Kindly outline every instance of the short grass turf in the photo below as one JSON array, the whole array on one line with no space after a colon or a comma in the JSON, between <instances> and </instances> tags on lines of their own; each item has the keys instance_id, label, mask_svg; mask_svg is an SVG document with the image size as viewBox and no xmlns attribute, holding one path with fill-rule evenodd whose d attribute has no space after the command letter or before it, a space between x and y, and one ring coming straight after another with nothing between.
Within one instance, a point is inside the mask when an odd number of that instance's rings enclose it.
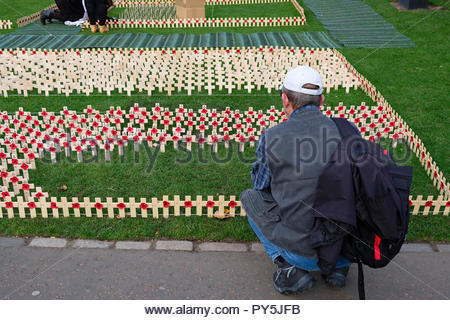
<instances>
[{"instance_id":1,"label":"short grass turf","mask_svg":"<svg viewBox=\"0 0 450 320\"><path fill-rule=\"evenodd\" d=\"M195 28L185 29L179 28L157 29L144 28L138 29L115 29L110 31L110 33L116 33L145 32L155 34L186 33L202 34L203 33L223 32L225 30L229 32L249 33L275 31L285 31L289 32L308 31L326 31L310 10L299 0L298 3L304 8L307 21L307 25L296 27L277 27L233 28ZM281 16L299 16L299 13L291 3L279 3L275 4L236 5L226 6L206 6L206 12L205 13L207 17L258 17ZM13 30L0 30L0 34L12 33L17 27L16 20L21 17L32 14L54 3L52 0L20 0L13 3L4 1L0 3L0 19L9 20L13 22ZM113 17L118 17L125 8L114 8L108 12L108 16ZM91 32L86 29L85 33ZM99 36L104 36L97 33L95 34Z\"/></svg>"},{"instance_id":2,"label":"short grass turf","mask_svg":"<svg viewBox=\"0 0 450 320\"><path fill-rule=\"evenodd\" d=\"M449 171L450 161L449 150L446 146L450 143L450 139L446 129L450 124L450 117L446 116L450 99L447 93L447 76L450 72L448 41L447 36L450 31L450 14L448 10L450 6L448 2L439 0L430 1L434 5L443 5L447 10L435 11L404 11L400 12L387 1L364 0L400 31L413 40L417 47L412 48L388 49L342 49L343 53L355 67L378 88L395 109L421 138L446 177ZM35 109L43 105L57 108L63 105L76 105L80 106L89 104L101 106L107 104L114 105L144 101L156 101L151 98L134 96L130 98L123 96L105 97L82 97L72 96L68 98L60 97L34 97L26 98L20 97L0 98L0 107L5 110L13 110L20 106L29 107ZM168 99L178 98L181 104L185 100L202 100L211 106L209 102L222 104L232 104L240 98L243 105L250 105L249 100L257 102L266 100L263 96L236 97L232 95L204 98L174 97ZM309 25L313 24L323 28L307 7L303 6L307 15L313 16L307 20ZM142 30L129 29L122 32L142 32ZM235 31L245 32L247 28L239 28ZM191 30L188 32L196 32L199 30ZM162 103L166 97L161 97ZM277 28L270 28L271 32ZM187 32L185 28L182 32Z\"/></svg>"},{"instance_id":3,"label":"short grass turf","mask_svg":"<svg viewBox=\"0 0 450 320\"><path fill-rule=\"evenodd\" d=\"M278 93L268 94L248 94L243 91L238 94L229 95L223 93L210 96L198 94L190 96L135 96L131 98L126 96L113 96L109 97L99 96L90 97L82 96L70 96L70 105L66 97L30 97L26 98L20 97L11 97L7 99L11 103L1 108L10 112L16 111L18 106L27 111L38 112L44 107L49 111L60 111L63 106L67 106L72 110L82 111L89 103L95 108L102 111L108 110L110 106L120 106L127 110L136 103L149 109L159 102L162 107L167 107L173 110L181 103L187 108L198 109L204 104L211 109L224 110L227 106L232 109L247 110L250 106L255 110L266 110L273 106L279 109L282 108L280 97ZM411 194L437 195L438 192L418 160L404 144L399 144L398 148L394 150L399 159L407 159L402 165L410 165L414 167L414 176ZM358 105L364 101L368 105L372 105L370 98L366 96L362 90L350 90L350 94L346 94L344 89L330 91L326 96L325 104L334 107L342 102L347 106ZM45 180L38 179L33 182L37 185L47 186L46 178L68 176L61 168L56 172L58 165L42 165L39 170L33 170L37 177L41 177ZM102 177L102 170L97 166L88 170L92 176L97 175ZM233 192L227 193L238 195L244 188L244 183ZM160 154L164 158L173 153L169 144L166 154ZM108 183L120 183L119 179L111 176ZM125 194L113 196L138 196L130 192ZM122 163L111 164L119 170ZM387 150L391 145L387 141L383 145ZM93 195L103 196L104 194L98 190ZM157 182L149 179L148 185ZM174 194L171 189L164 194ZM60 105L55 105L55 101L59 101ZM76 170L70 166L70 171ZM199 185L200 190L205 186ZM235 174L241 173L238 169ZM165 169L169 175L170 170ZM128 168L122 168L126 172ZM221 182L220 177L216 181ZM182 187L178 183L176 187ZM58 193L54 196L62 196ZM75 179L80 176L74 175ZM214 186L220 189L218 185Z\"/></svg>"},{"instance_id":4,"label":"short grass turf","mask_svg":"<svg viewBox=\"0 0 450 320\"><path fill-rule=\"evenodd\" d=\"M61 237L72 239L127 240L176 239L208 241L257 241L257 237L249 225L245 217L237 217L224 220L219 220L212 218L191 216L193 217L171 217L167 219L137 218L129 218L121 219L74 217L64 218L6 219L0 219L0 236L21 236L30 237L34 236ZM420 241L439 242L449 241L450 228L448 216L412 216L408 230L407 241L416 242Z\"/></svg>"},{"instance_id":5,"label":"short grass turf","mask_svg":"<svg viewBox=\"0 0 450 320\"><path fill-rule=\"evenodd\" d=\"M56 3L52 0L18 0L12 1L4 0L0 2L0 20L11 20L13 23L13 27L16 28L17 26L16 22L19 18L27 16L40 11L44 8ZM8 33L12 30L0 30L0 34L3 33Z\"/></svg>"},{"instance_id":6,"label":"short grass turf","mask_svg":"<svg viewBox=\"0 0 450 320\"><path fill-rule=\"evenodd\" d=\"M155 103L159 103L161 107L173 109L182 104L187 108L199 109L202 105L206 105L211 109L223 110L227 107L233 109L246 110L250 107L265 110L273 106L280 108L282 107L281 99L278 90L272 90L271 94L267 93L267 90L255 91L249 94L246 90L234 90L232 94L228 94L225 90L221 91L215 90L211 96L204 92L194 92L190 97L184 92L176 92L169 96L166 94L155 93L150 96L143 94L135 93L130 97L125 94L113 91L109 97L104 94L93 94L89 96L75 94L68 97L60 95L51 95L47 97L37 94L37 92L29 92L29 97L24 97L15 93L11 93L8 98L0 97L0 110L10 112L14 112L21 108L26 111L35 112L41 111L43 107L48 111L57 111L62 110L65 105L71 110L81 111L90 105L97 110L102 111L109 110L110 106L120 106L127 109L131 107L136 103L143 107L150 108L154 107ZM358 105L364 102L368 105L376 105L361 89L355 90L351 89L348 94L341 88L337 90L331 89L329 93L325 93L325 106L337 106L341 101L345 106Z\"/></svg>"},{"instance_id":7,"label":"short grass turf","mask_svg":"<svg viewBox=\"0 0 450 320\"><path fill-rule=\"evenodd\" d=\"M135 155L133 143L128 144L123 160L119 156L117 150L111 152L111 163L106 163L103 158L105 152L101 152L98 161L86 152L83 159L88 163L76 163L76 153L72 157L73 163L63 156L60 162L52 164L47 161L38 161L37 170L30 171L30 182L40 186L52 196L83 197L134 197L138 199L145 196L149 202L152 196L160 198L164 195L194 196L199 195L234 195L239 196L244 189L251 187L250 173L252 164L256 159L255 154L255 148L246 147L243 153L238 153L238 145L234 143L230 144L230 148L226 149L222 143L218 149L218 153L212 153L211 147L205 145L205 149L200 149L198 144L192 144L192 152L187 151L185 144L180 144L180 150L175 150L170 144L164 153L158 152L157 148L146 148L142 145L139 153ZM67 191L58 191L58 186L67 185Z\"/></svg>"},{"instance_id":8,"label":"short grass turf","mask_svg":"<svg viewBox=\"0 0 450 320\"><path fill-rule=\"evenodd\" d=\"M205 18L218 18L251 17L283 17L300 16L300 14L291 2L282 2L280 3L268 3L264 4L242 5L225 5L227 6L219 5L215 6L205 5ZM125 11L125 8L114 8L109 11L108 16L119 18L121 14Z\"/></svg>"},{"instance_id":9,"label":"short grass turf","mask_svg":"<svg viewBox=\"0 0 450 320\"><path fill-rule=\"evenodd\" d=\"M164 154L156 148L146 148L142 145L139 153L135 154L132 142L126 148L124 157L120 158L116 149L111 154L111 162L104 162L104 152L100 152L98 158L92 156L89 152L85 152L83 158L85 162L77 163L75 152L70 159L60 154L61 158L55 163L50 163L49 155L43 160L37 160L37 169L30 171L30 182L37 186L41 186L51 196L80 197L99 197L104 199L108 197L134 197L138 199L144 197L150 200L152 196L161 199L163 195L196 196L239 195L245 188L251 188L250 174L253 163L256 159L255 148L248 145L243 153L238 152L238 145L233 142L227 150L221 142L217 153L213 153L211 147L207 145L202 149L197 144L193 144L191 152L187 151L185 144L180 144L180 150L174 150L170 143ZM432 183L426 183L429 179L424 170L415 167L411 194L438 194ZM401 160L402 165L417 165L415 155L411 155L404 144L399 144L396 149L391 150L396 158ZM58 190L64 185L68 188L64 191ZM388 145L387 140L382 143Z\"/></svg>"},{"instance_id":10,"label":"short grass turf","mask_svg":"<svg viewBox=\"0 0 450 320\"><path fill-rule=\"evenodd\" d=\"M449 25L449 2L444 0L429 1L434 5L444 5L446 10L434 12L428 11L410 11L398 12L388 1L364 0L401 32L412 39L417 47L405 49L342 49L343 53L358 70L375 85L412 128L421 138L444 173L448 173L450 156L447 146L450 141L446 128L450 125L447 113L449 99L446 79L450 71L448 43ZM136 219L115 220L90 218L44 219L0 219L0 235L21 235L62 236L72 238L124 239L172 238L250 241L256 239L245 219L237 218L226 221L218 221L201 217L193 217L186 219L172 217L168 220ZM79 110L89 103L100 109L113 105L131 106L134 102L147 103L151 106L155 102L168 103L174 105L185 102L195 108L201 103L206 103L210 107L230 105L242 108L255 105L271 104L280 97L273 95L250 95L149 97L143 96L83 97L79 96L65 97L20 97L0 98L1 110L15 111L20 106L36 111L43 107L58 111L64 104ZM450 241L449 218L444 216L412 216L408 237L409 241ZM307 7L303 6L309 24L301 28L292 28L293 31L324 31L324 29ZM168 29L158 33L196 33L219 32L224 30L203 28L198 30ZM270 28L233 28L233 32L291 31L290 29ZM30 8L30 3L39 3L35 0L21 1L29 9L27 15L48 5L50 1L41 1L37 10ZM148 29L114 30L114 32L156 32ZM350 101L339 94L336 101ZM0 7L1 16L5 19L4 9ZM369 100L365 99L356 99L355 103ZM416 170L414 180L420 171ZM425 195L434 193L423 191Z\"/></svg>"},{"instance_id":11,"label":"short grass turf","mask_svg":"<svg viewBox=\"0 0 450 320\"><path fill-rule=\"evenodd\" d=\"M430 1L430 4L444 6L447 10L431 11L412 10L408 11L399 11L386 0L363 0L401 32L412 40L416 46L412 48L392 49L341 49L342 53L357 70L374 84L392 106L420 138L448 180L450 168L450 137L449 132L450 124L449 109L450 101L448 76L450 72L450 54L448 36L450 32L450 1Z\"/></svg>"},{"instance_id":12,"label":"short grass turf","mask_svg":"<svg viewBox=\"0 0 450 320\"><path fill-rule=\"evenodd\" d=\"M261 27L251 27L203 28L148 28L126 29L113 29L108 33L129 33L134 32L156 34L164 34L181 33L198 34L224 32L248 33L269 32L283 32L318 31L326 31L325 29L312 12L300 1L300 0L296 1L301 5L304 10L306 19L306 24L302 26ZM205 6L205 17L274 17L301 16L290 2L285 3L267 4L243 5L217 6ZM120 14L124 9L122 8L114 8L108 14L108 16L118 18ZM85 30L83 33L90 34L90 30ZM97 33L98 36L104 36Z\"/></svg>"}]
</instances>

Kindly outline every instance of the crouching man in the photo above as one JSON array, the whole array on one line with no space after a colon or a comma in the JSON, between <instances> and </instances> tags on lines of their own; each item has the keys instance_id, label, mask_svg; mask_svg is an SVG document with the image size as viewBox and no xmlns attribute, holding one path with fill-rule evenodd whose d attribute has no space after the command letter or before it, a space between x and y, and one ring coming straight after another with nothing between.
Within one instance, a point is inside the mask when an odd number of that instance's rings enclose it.
<instances>
[{"instance_id":1,"label":"crouching man","mask_svg":"<svg viewBox=\"0 0 450 320\"><path fill-rule=\"evenodd\" d=\"M309 271L319 271L317 253L310 245L310 233L313 226L313 205L316 186L320 175L341 139L337 128L333 121L322 114L318 107L324 102L322 78L317 71L307 66L300 66L288 72L281 88L281 98L288 120L266 130L261 136L256 152L257 158L251 173L254 189L245 190L241 195L241 202L248 216L249 223L264 246L268 255L278 267L273 277L274 288L281 293L294 293L306 291L314 285L315 280ZM344 287L347 273L351 262L340 256L333 273L324 278L326 282L333 287Z\"/></svg>"}]
</instances>

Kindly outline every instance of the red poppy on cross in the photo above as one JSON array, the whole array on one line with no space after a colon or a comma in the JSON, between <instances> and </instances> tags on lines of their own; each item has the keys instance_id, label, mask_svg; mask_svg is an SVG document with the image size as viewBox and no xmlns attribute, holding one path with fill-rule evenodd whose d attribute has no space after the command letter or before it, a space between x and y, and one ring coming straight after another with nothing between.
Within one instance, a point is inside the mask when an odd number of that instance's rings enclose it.
<instances>
[{"instance_id":1,"label":"red poppy on cross","mask_svg":"<svg viewBox=\"0 0 450 320\"><path fill-rule=\"evenodd\" d=\"M80 204L75 202L76 203L72 203L72 208L77 209L81 208L80 207Z\"/></svg>"},{"instance_id":2,"label":"red poppy on cross","mask_svg":"<svg viewBox=\"0 0 450 320\"><path fill-rule=\"evenodd\" d=\"M149 206L145 203L141 203L140 206L141 209L146 210L148 207Z\"/></svg>"},{"instance_id":3,"label":"red poppy on cross","mask_svg":"<svg viewBox=\"0 0 450 320\"><path fill-rule=\"evenodd\" d=\"M184 204L185 207L188 208L192 207L192 202L190 201L185 201Z\"/></svg>"},{"instance_id":4,"label":"red poppy on cross","mask_svg":"<svg viewBox=\"0 0 450 320\"><path fill-rule=\"evenodd\" d=\"M97 202L98 203L95 203L94 207L99 210L103 208L103 205L101 203Z\"/></svg>"}]
</instances>

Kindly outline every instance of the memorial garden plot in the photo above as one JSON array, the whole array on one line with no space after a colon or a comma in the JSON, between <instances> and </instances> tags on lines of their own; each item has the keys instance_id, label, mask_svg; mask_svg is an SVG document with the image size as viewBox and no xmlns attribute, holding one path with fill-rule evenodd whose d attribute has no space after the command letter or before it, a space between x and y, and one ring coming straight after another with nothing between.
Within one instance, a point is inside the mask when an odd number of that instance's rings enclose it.
<instances>
[{"instance_id":1,"label":"memorial garden plot","mask_svg":"<svg viewBox=\"0 0 450 320\"><path fill-rule=\"evenodd\" d=\"M296 1L286 0L235 0L231 1L205 1L206 15L204 18L176 18L174 1L117 1L115 4L116 9L110 12L110 15L118 15L118 19L108 21L107 23L112 29L121 28L197 28L206 27L210 28L215 27L223 28L232 27L272 27L301 26L306 24L306 20L304 11ZM293 13L289 16L276 15L279 11ZM263 16L254 15L253 11L260 12L264 12ZM250 15L246 17L244 8L252 10L247 10ZM233 8L233 16L226 15ZM215 5L219 9L214 10ZM259 11L255 10L260 6ZM89 27L86 22L85 27Z\"/></svg>"},{"instance_id":2,"label":"memorial garden plot","mask_svg":"<svg viewBox=\"0 0 450 320\"><path fill-rule=\"evenodd\" d=\"M17 50L5 51L0 55L1 89L4 96L13 91L23 95L35 91L45 95L55 90L58 94L69 95L74 92L89 94L102 88L106 94L116 90L132 95L136 90L150 94L156 90L169 94L177 90L203 91L212 94L213 90L225 90L231 93L236 89L270 92L278 88L286 71L298 64L308 64L317 68L323 77L325 90L344 88L348 91L360 88L373 100L373 105L322 107L324 115L346 118L356 124L365 138L371 140L390 139L394 145L400 140L405 141L416 155L441 194L438 198L420 195L410 201L413 214L443 213L447 215L449 211L449 184L420 140L371 83L356 71L337 50L323 50L307 48L234 48L212 49L199 48L195 49L117 50L85 50L47 51ZM264 129L286 120L282 111L274 107L267 110L250 108L245 110L229 109L219 110L206 106L188 110L181 105L175 109L157 105L149 107L136 105L128 110L113 106L106 113L89 106L80 113L66 107L59 112L42 111L35 115L22 109L12 114L3 111L1 122L0 157L2 161L2 191L0 205L0 216L18 217L101 216L115 217L136 216L168 217L171 211L175 215L207 214L210 218L214 212L246 215L235 195L206 196L173 194L151 199L127 197L102 199L96 196L72 199L51 197L42 187L34 185L29 179L28 170L36 169L36 160L49 152L51 161L55 162L59 152L68 157L74 155L78 162L83 162L83 154L102 155L107 162L114 151L123 156L126 145L134 145L135 152L144 143L163 152L168 148L177 149L181 143L190 150L193 145L209 148L215 153L221 143L227 148L232 143L238 145L238 151L243 152L246 146L254 147ZM71 65L65 70L61 65Z\"/></svg>"},{"instance_id":3,"label":"memorial garden plot","mask_svg":"<svg viewBox=\"0 0 450 320\"><path fill-rule=\"evenodd\" d=\"M137 194L127 194L111 197L95 194L83 194L79 196L53 196L52 191L30 179L44 160L54 164L62 158L71 158L72 162L81 163L87 158L99 157L106 163L125 157L130 150L139 153L146 147L167 154L179 149L194 150L207 150L214 154L234 147L239 154L253 152L262 132L287 119L279 106L243 108L235 103L229 107L199 104L195 107L184 107L182 97L200 94L210 97L219 94L232 97L237 94L260 95L271 95L277 92L286 72L298 65L310 65L321 73L327 93L340 91L345 102L345 94L361 90L368 96L369 103L329 105L322 106L321 110L326 116L346 118L355 124L366 139L387 143L395 147L401 142L413 152L433 184L438 196L416 193L410 196L411 213L415 215L448 215L450 208L450 185L423 143L371 82L358 72L338 50L306 47L269 46L166 48L93 48L87 49L66 49L58 50L23 48L0 49L0 93L1 97L38 95L43 97L66 96L68 102L58 111L49 110L43 102L39 112L31 112L18 105L15 112L0 111L0 175L2 183L0 192L0 218L29 217L55 218L60 217L135 217L204 216L245 216L237 193L247 187L242 181L234 181L248 166L237 173L215 179L235 185L233 192L200 194L179 190L148 197ZM259 27L302 26L307 22L303 10L296 1L280 0L207 0L206 5L210 17L194 19L177 19L173 17L173 1L115 1L120 19L110 22L110 27L137 32L136 28L146 28L149 33L154 28L185 28L188 33L195 27ZM70 97L81 95L128 96L131 102L135 96L170 96L177 101L175 105L155 104L137 104L125 107L114 104L106 110L98 110L95 105L88 105L82 111L71 108ZM225 8L263 6L292 6L297 15L288 17L224 16ZM37 12L17 22L20 27L39 18ZM0 20L0 28L12 28L12 23L8 20ZM198 165L200 176L203 169Z\"/></svg>"},{"instance_id":4,"label":"memorial garden plot","mask_svg":"<svg viewBox=\"0 0 450 320\"><path fill-rule=\"evenodd\" d=\"M0 51L0 94L7 97L11 92L26 95L33 92L45 95L56 93L65 95L103 93L109 95L115 91L131 95L138 92L150 95L157 92L170 95L176 92L182 92L191 95L194 91L206 91L210 95L216 90L232 93L239 89L249 92L262 91L270 93L278 90L284 74L294 66L311 62L320 70L324 77L324 85L327 90L343 87L347 90L360 86L357 79L339 60L338 56L331 49L251 48L227 48L215 49L203 48L133 49L119 49L48 50L37 50L29 49Z\"/></svg>"},{"instance_id":5,"label":"memorial garden plot","mask_svg":"<svg viewBox=\"0 0 450 320\"><path fill-rule=\"evenodd\" d=\"M117 14L119 19L106 22L112 28L181 28L212 27L250 27L273 26L300 26L306 23L304 11L296 1L288 0L208 0L204 2L207 8L207 16L202 19L177 19L175 12L175 2L170 0L164 1L153 1L114 1L113 11L109 14L113 16ZM272 6L275 12L281 5L287 11L294 13L288 16L273 15L273 17L265 15L263 17L253 16L246 17L238 13L237 16L229 17L225 16L215 17L212 7L217 6L221 7L228 6L234 6L237 12L241 10L242 6L261 5L265 5L266 10ZM40 19L40 10L29 15L18 18L16 23L19 28L27 25ZM14 26L12 20L0 20L0 30L5 29L10 29ZM41 9L57 9L56 4ZM291 5L294 10L287 10Z\"/></svg>"}]
</instances>

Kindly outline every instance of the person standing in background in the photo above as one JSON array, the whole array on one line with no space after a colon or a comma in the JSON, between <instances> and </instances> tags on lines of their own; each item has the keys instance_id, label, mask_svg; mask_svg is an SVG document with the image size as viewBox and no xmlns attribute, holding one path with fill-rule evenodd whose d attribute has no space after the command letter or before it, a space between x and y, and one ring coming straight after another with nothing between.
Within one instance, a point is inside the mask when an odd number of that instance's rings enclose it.
<instances>
[{"instance_id":1,"label":"person standing in background","mask_svg":"<svg viewBox=\"0 0 450 320\"><path fill-rule=\"evenodd\" d=\"M82 24L87 17L87 14L84 5L84 0L55 0L55 4L57 5L58 9L53 10L49 9L41 11L40 21L44 26L47 22L51 23L53 18L64 23L69 22L70 25Z\"/></svg>"},{"instance_id":2,"label":"person standing in background","mask_svg":"<svg viewBox=\"0 0 450 320\"><path fill-rule=\"evenodd\" d=\"M107 0L85 0L86 7L90 23L90 28L92 33L97 32L97 21L99 24L99 29L100 33L104 33L109 31L106 25L107 13Z\"/></svg>"}]
</instances>

